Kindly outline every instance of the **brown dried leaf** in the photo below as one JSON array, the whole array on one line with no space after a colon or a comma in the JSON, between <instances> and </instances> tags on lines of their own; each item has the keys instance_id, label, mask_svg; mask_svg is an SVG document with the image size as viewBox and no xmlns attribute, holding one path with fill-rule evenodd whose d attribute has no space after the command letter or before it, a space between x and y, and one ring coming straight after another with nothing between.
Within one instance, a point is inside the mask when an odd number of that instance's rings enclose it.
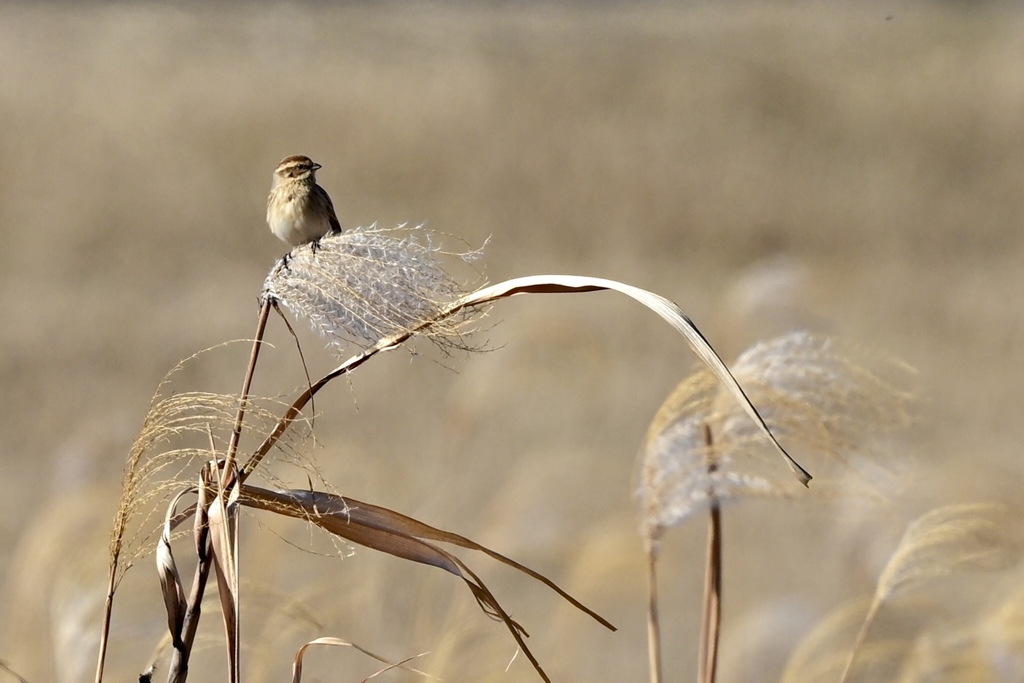
<instances>
[{"instance_id":1,"label":"brown dried leaf","mask_svg":"<svg viewBox=\"0 0 1024 683\"><path fill-rule=\"evenodd\" d=\"M608 290L617 291L641 303L659 315L683 336L697 355L708 367L771 443L800 481L807 486L812 476L794 460L777 439L732 373L689 317L672 301L651 292L612 280L582 276L542 275L514 279L479 289L436 311L432 317L417 322L378 339L372 346L349 358L309 387L293 404L241 469L241 480L245 480L270 450L310 399L331 380L353 371L378 353L398 347L416 335L423 334L470 309L475 309L501 299L523 294L581 293Z\"/></svg>"},{"instance_id":2,"label":"brown dried leaf","mask_svg":"<svg viewBox=\"0 0 1024 683\"><path fill-rule=\"evenodd\" d=\"M544 680L550 680L523 639L530 634L507 614L487 587L469 567L454 555L423 539L435 540L481 551L540 580L578 607L608 627L614 629L608 622L583 606L543 576L518 564L463 537L440 530L385 508L327 493L297 490L277 492L244 485L240 501L244 505L305 520L349 541L408 560L440 568L463 580L484 612L504 623L519 646Z\"/></svg>"},{"instance_id":3,"label":"brown dried leaf","mask_svg":"<svg viewBox=\"0 0 1024 683\"><path fill-rule=\"evenodd\" d=\"M308 642L301 646L297 652L293 661L293 674L292 683L301 683L303 660L306 650L313 645L320 645L346 647L350 647L382 663L388 665L383 671L389 670L393 668L400 668L436 680L436 678L424 672L403 665L414 658L409 658L400 662L392 662L353 643L335 637L321 637ZM370 679L378 674L373 674Z\"/></svg>"},{"instance_id":4,"label":"brown dried leaf","mask_svg":"<svg viewBox=\"0 0 1024 683\"><path fill-rule=\"evenodd\" d=\"M171 549L172 520L178 503L183 496L194 491L187 488L176 495L168 507L156 552L156 563L168 621L168 628L173 643L177 647L182 645L181 637L185 613L187 609L187 602L180 577Z\"/></svg>"},{"instance_id":5,"label":"brown dried leaf","mask_svg":"<svg viewBox=\"0 0 1024 683\"><path fill-rule=\"evenodd\" d=\"M237 536L239 487L236 483L228 492L220 491L210 504L208 515L211 547L226 637L226 644L229 666L229 681L238 681L239 651L240 646L238 610L239 604L237 560L238 556ZM215 461L205 467L203 473L207 486L217 486L221 480L220 469Z\"/></svg>"},{"instance_id":6,"label":"brown dried leaf","mask_svg":"<svg viewBox=\"0 0 1024 683\"><path fill-rule=\"evenodd\" d=\"M714 374L728 392L767 437L799 480L806 486L812 477L786 450L778 441L744 390L717 353L692 321L677 304L659 295L618 281L583 276L543 275L515 279L480 289L457 302L457 306L479 305L524 293L566 293L608 290L617 291L634 299L656 313L684 337L694 352Z\"/></svg>"}]
</instances>

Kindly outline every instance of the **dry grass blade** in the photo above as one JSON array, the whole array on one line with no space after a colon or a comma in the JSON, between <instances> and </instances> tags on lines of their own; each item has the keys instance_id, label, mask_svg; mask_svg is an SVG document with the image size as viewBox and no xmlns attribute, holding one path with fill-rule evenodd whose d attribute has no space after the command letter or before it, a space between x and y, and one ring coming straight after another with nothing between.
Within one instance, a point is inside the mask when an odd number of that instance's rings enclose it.
<instances>
[{"instance_id":1,"label":"dry grass blade","mask_svg":"<svg viewBox=\"0 0 1024 683\"><path fill-rule=\"evenodd\" d=\"M647 562L647 584L648 590L647 623L648 657L649 677L650 683L661 683L662 677L661 632L658 597L657 566L659 546L658 540L653 538L645 538L645 551Z\"/></svg>"},{"instance_id":2,"label":"dry grass blade","mask_svg":"<svg viewBox=\"0 0 1024 683\"><path fill-rule=\"evenodd\" d=\"M180 492L171 502L168 508L156 553L156 561L162 592L167 613L169 634L175 647L182 647L182 629L187 608L187 604L179 573L172 552L170 543L172 531L171 519L175 516L177 504L184 495L192 493L194 489L187 489Z\"/></svg>"},{"instance_id":3,"label":"dry grass blade","mask_svg":"<svg viewBox=\"0 0 1024 683\"><path fill-rule=\"evenodd\" d=\"M174 644L169 668L168 679L169 683L183 683L187 678L192 647L195 639L202 610L201 605L212 564L212 554L210 545L208 512L214 495L214 482L205 468L200 474L198 486L196 491L198 500L193 508L193 540L197 561L187 604L180 642Z\"/></svg>"},{"instance_id":4,"label":"dry grass blade","mask_svg":"<svg viewBox=\"0 0 1024 683\"><path fill-rule=\"evenodd\" d=\"M293 672L292 683L301 683L303 661L306 650L313 645L320 645L352 648L388 666L384 671L396 668L400 668L436 680L436 678L416 669L404 666L411 658L398 662L391 662L385 658L370 651L356 644L334 637L321 637L308 642L301 646L296 653L293 663Z\"/></svg>"},{"instance_id":5,"label":"dry grass blade","mask_svg":"<svg viewBox=\"0 0 1024 683\"><path fill-rule=\"evenodd\" d=\"M694 352L713 373L733 398L767 437L799 480L806 486L812 477L786 450L777 439L730 370L693 322L677 304L659 295L630 285L611 280L583 276L543 275L515 279L487 287L465 297L460 301L460 305L480 305L519 294L572 293L607 290L619 292L639 302L660 316L684 337Z\"/></svg>"},{"instance_id":6,"label":"dry grass blade","mask_svg":"<svg viewBox=\"0 0 1024 683\"><path fill-rule=\"evenodd\" d=\"M210 543L214 569L216 573L222 616L224 622L229 669L229 680L233 683L239 679L240 642L239 637L239 580L237 562L238 556L237 537L239 486L236 482L228 492L218 489L218 494L211 502L208 511ZM209 487L218 486L225 479L214 461L204 468L204 476ZM231 476L228 480L237 481L237 476Z\"/></svg>"},{"instance_id":7,"label":"dry grass blade","mask_svg":"<svg viewBox=\"0 0 1024 683\"><path fill-rule=\"evenodd\" d=\"M908 528L880 578L873 598L849 655L840 682L847 680L859 655L867 640L871 627L881 608L895 595L924 583L929 579L961 572L1004 569L1019 560L1021 548L1008 531L1014 526L1009 523L1009 510L1004 506L992 504L966 504L942 507L925 514L913 522Z\"/></svg>"},{"instance_id":8,"label":"dry grass blade","mask_svg":"<svg viewBox=\"0 0 1024 683\"><path fill-rule=\"evenodd\" d=\"M441 568L464 581L485 613L503 622L544 681L550 680L524 641L528 634L523 627L510 617L483 583L466 565L453 555L431 544L401 532L353 523L350 515L351 509L346 501L338 496L300 491L288 492L274 492L246 487L243 504L308 521L349 541L408 560Z\"/></svg>"},{"instance_id":9,"label":"dry grass blade","mask_svg":"<svg viewBox=\"0 0 1024 683\"><path fill-rule=\"evenodd\" d=\"M705 583L698 667L698 680L704 683L715 683L717 677L719 644L721 624L722 582L722 540L721 507L714 502L710 508Z\"/></svg>"},{"instance_id":10,"label":"dry grass blade","mask_svg":"<svg viewBox=\"0 0 1024 683\"><path fill-rule=\"evenodd\" d=\"M525 574L547 586L576 608L584 612L610 630L617 630L612 624L595 612L581 603L545 576L514 560L463 536L439 529L392 510L348 497L342 497L325 493L305 491L289 491L283 495L298 496L304 506L320 511L333 508L342 510L346 524L355 525L387 532L396 532L410 537L445 543L484 553L490 557ZM267 491L253 487L245 487L246 496L254 492L277 499L283 493Z\"/></svg>"},{"instance_id":11,"label":"dry grass blade","mask_svg":"<svg viewBox=\"0 0 1024 683\"><path fill-rule=\"evenodd\" d=\"M237 411L229 442L226 451L224 472L225 476L235 473L236 469L235 464L239 440L241 436L242 428L256 366L263 343L263 338L270 311L273 305L271 301L264 300L261 306L249 360L244 377L241 391L239 396Z\"/></svg>"},{"instance_id":12,"label":"dry grass blade","mask_svg":"<svg viewBox=\"0 0 1024 683\"><path fill-rule=\"evenodd\" d=\"M774 449L782 456L802 484L807 485L812 477L789 454L782 446L728 368L687 315L673 302L654 293L611 280L583 276L541 275L513 279L479 289L436 311L433 317L419 321L409 327L380 338L370 347L351 357L313 384L297 398L242 468L240 477L244 482L316 393L334 379L353 371L378 353L398 347L415 335L428 332L436 326L446 324L453 318L499 300L522 294L582 293L607 290L620 292L647 306L682 334L699 358L706 364L760 431L767 436Z\"/></svg>"},{"instance_id":13,"label":"dry grass blade","mask_svg":"<svg viewBox=\"0 0 1024 683\"><path fill-rule=\"evenodd\" d=\"M519 568L553 588L574 605L610 628L610 624L567 594L541 575L462 537L433 528L394 512L330 494L306 491L290 491L278 492L245 486L240 501L244 505L305 520L354 543L408 560L440 568L463 580L484 612L503 622L542 679L548 681L548 677L524 641L528 634L523 627L511 618L479 577L458 557L422 539L430 538L480 550L514 567Z\"/></svg>"}]
</instances>

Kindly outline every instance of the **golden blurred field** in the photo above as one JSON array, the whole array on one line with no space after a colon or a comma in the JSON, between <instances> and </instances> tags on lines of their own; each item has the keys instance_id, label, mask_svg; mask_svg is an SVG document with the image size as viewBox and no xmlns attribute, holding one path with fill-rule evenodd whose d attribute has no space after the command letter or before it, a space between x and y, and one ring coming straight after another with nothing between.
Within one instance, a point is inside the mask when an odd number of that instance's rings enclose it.
<instances>
[{"instance_id":1,"label":"golden blurred field","mask_svg":"<svg viewBox=\"0 0 1024 683\"><path fill-rule=\"evenodd\" d=\"M617 278L678 301L726 358L793 326L808 326L896 355L918 368L923 399L916 427L884 447L905 478L885 489L886 505L852 508L810 496L808 503L756 501L727 508L723 681L759 680L740 670L754 661L768 681L802 634L840 601L867 593L908 519L941 502L1001 499L1020 509L1020 377L1024 376L1024 13L1012 4L763 2L688 4L436 4L256 5L10 4L0 7L0 374L3 494L0 498L0 657L32 681L91 681L109 528L124 458L163 373L199 349L252 335L262 278L284 250L263 223L270 172L286 154L310 154L345 226L416 222L485 247L489 280L555 271ZM387 506L480 541L546 574L620 627L609 634L541 587L479 558L470 561L528 632L536 655L557 681L645 680L644 572L634 491L636 454L653 412L695 361L683 342L648 312L614 294L519 298L493 309L488 353L434 363L435 354L387 353L317 399L317 455L325 475L342 493ZM504 673L515 644L450 576L364 551L342 560L308 530L247 517L243 537L247 679L283 680L296 647L319 634L347 638L395 660L430 650L419 666L450 680L538 680L522 656ZM699 520L671 532L664 547L666 669L674 680L689 679L695 659L705 526ZM115 617L108 681L138 674L166 623L149 560L129 574ZM180 390L238 391L249 345L237 344L203 357L175 377ZM255 392L287 395L305 382L293 343L277 320ZM305 680L360 680L378 667L353 652L325 651L311 656ZM211 601L192 680L222 680L221 628ZM334 360L314 336L302 335L312 374Z\"/></svg>"}]
</instances>

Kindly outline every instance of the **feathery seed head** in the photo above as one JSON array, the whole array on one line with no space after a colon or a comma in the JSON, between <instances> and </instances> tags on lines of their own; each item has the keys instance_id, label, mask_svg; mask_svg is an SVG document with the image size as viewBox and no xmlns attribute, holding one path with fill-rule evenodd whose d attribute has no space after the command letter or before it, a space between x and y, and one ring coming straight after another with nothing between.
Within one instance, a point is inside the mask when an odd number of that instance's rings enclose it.
<instances>
[{"instance_id":1,"label":"feathery seed head","mask_svg":"<svg viewBox=\"0 0 1024 683\"><path fill-rule=\"evenodd\" d=\"M851 456L864 450L869 435L907 424L910 393L887 381L869 367L869 359L853 347L804 332L794 332L753 347L740 355L731 370L771 429L783 443L807 453L824 454L849 465ZM744 497L790 496L789 480L780 476L757 426L720 387L710 373L702 369L680 383L655 415L643 447L640 495L643 503L645 532L655 536L714 501L721 503ZM886 374L901 366L889 360Z\"/></svg>"},{"instance_id":2,"label":"feathery seed head","mask_svg":"<svg viewBox=\"0 0 1024 683\"><path fill-rule=\"evenodd\" d=\"M433 243L432 234L421 227L386 230L371 226L324 237L316 244L296 248L273 268L264 283L263 298L270 297L282 303L297 316L303 318L337 350L343 353L350 343L364 348L389 335L414 329L421 323L438 320L421 333L443 348L466 348L463 333L472 313L449 318L440 315L446 307L465 293L455 278L444 269L440 257L452 254L464 262L472 262L480 252L449 254Z\"/></svg>"}]
</instances>

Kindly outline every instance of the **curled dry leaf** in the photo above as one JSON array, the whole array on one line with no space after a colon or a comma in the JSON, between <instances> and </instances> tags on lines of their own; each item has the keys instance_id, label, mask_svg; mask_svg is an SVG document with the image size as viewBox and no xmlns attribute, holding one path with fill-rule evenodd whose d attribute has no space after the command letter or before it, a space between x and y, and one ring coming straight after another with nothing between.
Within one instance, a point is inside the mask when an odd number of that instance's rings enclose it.
<instances>
[{"instance_id":1,"label":"curled dry leaf","mask_svg":"<svg viewBox=\"0 0 1024 683\"><path fill-rule=\"evenodd\" d=\"M778 440L742 387L690 318L672 301L648 291L612 280L582 276L554 275L541 275L513 279L479 289L435 311L433 315L380 338L370 347L351 357L312 385L298 397L273 430L242 468L241 477L244 481L315 394L333 379L353 371L378 353L398 347L416 334L423 334L440 325L448 324L451 319L503 299L523 294L554 294L617 291L641 303L656 313L682 335L692 349L736 403L784 460L800 482L806 486L812 476L790 455Z\"/></svg>"},{"instance_id":2,"label":"curled dry leaf","mask_svg":"<svg viewBox=\"0 0 1024 683\"><path fill-rule=\"evenodd\" d=\"M458 304L462 306L478 305L524 293L575 293L607 290L621 293L639 302L657 314L685 338L692 350L718 380L724 389L767 438L801 483L807 486L812 476L791 456L777 439L739 382L697 327L678 305L662 296L636 287L612 280L581 276L553 275L543 275L515 279L487 287L465 297Z\"/></svg>"},{"instance_id":3,"label":"curled dry leaf","mask_svg":"<svg viewBox=\"0 0 1024 683\"><path fill-rule=\"evenodd\" d=\"M244 485L240 500L243 505L305 520L351 542L402 558L442 569L463 580L485 613L503 622L537 672L545 681L550 680L524 641L528 634L524 628L510 617L487 587L469 567L457 557L428 541L438 541L480 551L543 582L576 607L614 631L611 624L570 596L548 579L516 562L465 538L436 528L382 507L331 494L312 491L272 491Z\"/></svg>"},{"instance_id":4,"label":"curled dry leaf","mask_svg":"<svg viewBox=\"0 0 1024 683\"><path fill-rule=\"evenodd\" d=\"M203 468L201 475L205 489L217 488L218 492L210 502L208 512L209 535L214 570L217 577L218 592L226 638L226 647L229 664L229 681L238 681L240 648L239 631L239 581L237 564L238 556L237 538L239 486L236 475L229 478L233 483L226 492L219 488L223 472L216 461L212 461Z\"/></svg>"},{"instance_id":5,"label":"curled dry leaf","mask_svg":"<svg viewBox=\"0 0 1024 683\"><path fill-rule=\"evenodd\" d=\"M404 666L411 658L398 662L392 662L356 644L334 637L321 637L303 644L297 651L293 661L293 672L292 683L301 683L303 660L307 649L314 645L320 645L352 648L388 666L384 671L394 668L399 668L436 680L436 678L416 669Z\"/></svg>"},{"instance_id":6,"label":"curled dry leaf","mask_svg":"<svg viewBox=\"0 0 1024 683\"><path fill-rule=\"evenodd\" d=\"M193 492L193 489L187 489L178 493L168 506L156 553L156 563L163 597L167 614L169 634L175 647L182 647L182 628L187 608L187 603L179 573L172 552L170 543L172 532L171 520L175 516L178 503L183 496Z\"/></svg>"}]
</instances>

